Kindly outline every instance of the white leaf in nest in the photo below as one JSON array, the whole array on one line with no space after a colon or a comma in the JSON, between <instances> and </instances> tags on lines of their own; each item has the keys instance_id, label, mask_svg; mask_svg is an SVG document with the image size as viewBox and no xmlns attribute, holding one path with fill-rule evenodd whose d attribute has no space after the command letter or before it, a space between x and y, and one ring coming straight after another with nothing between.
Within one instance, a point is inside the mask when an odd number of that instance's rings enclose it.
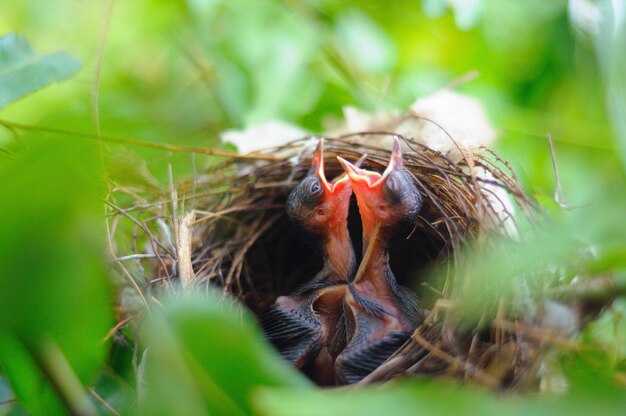
<instances>
[{"instance_id":1,"label":"white leaf in nest","mask_svg":"<svg viewBox=\"0 0 626 416\"><path fill-rule=\"evenodd\" d=\"M253 152L258 150L281 146L289 142L309 135L308 132L297 126L280 121L269 121L251 126L243 130L226 130L220 134L221 141L234 144L242 154Z\"/></svg>"},{"instance_id":2,"label":"white leaf in nest","mask_svg":"<svg viewBox=\"0 0 626 416\"><path fill-rule=\"evenodd\" d=\"M372 131L393 131L403 113L397 111L379 112L371 114L350 106L343 107L343 112L345 120L345 130L349 133Z\"/></svg>"},{"instance_id":3,"label":"white leaf in nest","mask_svg":"<svg viewBox=\"0 0 626 416\"><path fill-rule=\"evenodd\" d=\"M405 122L398 126L396 131L421 143L433 149L449 155L453 159L461 158L456 143L469 149L491 144L496 138L495 132L488 120L481 103L477 99L448 90L440 90L432 95L419 99L411 106L410 113L413 117L407 117Z\"/></svg>"},{"instance_id":4,"label":"white leaf in nest","mask_svg":"<svg viewBox=\"0 0 626 416\"><path fill-rule=\"evenodd\" d=\"M344 133L353 133L369 131L391 132L400 134L417 142L446 155L455 161L459 161L462 156L457 147L463 147L469 149L492 143L496 137L495 132L488 120L485 112L480 102L474 98L446 89L419 99L411 106L409 111L405 113L393 111L368 114L352 107L344 107L345 127L339 132ZM365 136L362 141L391 149L393 143L393 137L379 137Z\"/></svg>"}]
</instances>

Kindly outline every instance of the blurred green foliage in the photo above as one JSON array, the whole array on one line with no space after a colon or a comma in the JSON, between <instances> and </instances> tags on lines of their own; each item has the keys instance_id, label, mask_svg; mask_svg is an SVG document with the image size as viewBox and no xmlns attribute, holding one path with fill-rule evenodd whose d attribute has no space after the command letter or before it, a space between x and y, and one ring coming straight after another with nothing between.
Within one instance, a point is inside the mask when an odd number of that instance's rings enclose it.
<instances>
[{"instance_id":1,"label":"blurred green foliage","mask_svg":"<svg viewBox=\"0 0 626 416\"><path fill-rule=\"evenodd\" d=\"M306 391L261 388L258 393L258 407L261 414L272 415L289 415L302 414L302 408L307 415L378 415L390 412L399 415L412 415L418 413L433 415L455 415L459 414L488 415L551 415L560 414L574 416L600 412L607 415L621 415L626 401L622 391L614 387L610 380L599 378L596 372L579 365L570 369L579 373L577 379L582 381L581 385L574 387L580 395L546 400L505 396L498 397L483 390L472 386L461 386L452 382L445 383L422 380L403 381L392 386L359 389L348 394L337 391L312 390ZM589 394L593 390L598 394Z\"/></svg>"},{"instance_id":2,"label":"blurred green foliage","mask_svg":"<svg viewBox=\"0 0 626 416\"><path fill-rule=\"evenodd\" d=\"M210 414L241 415L250 414L252 407L252 392L262 386L271 387L283 387L287 386L304 388L310 386L308 380L281 360L276 352L262 338L241 306L212 294L208 297L187 297L169 300L167 309L152 320L147 330L145 360L143 374L146 392L140 403L141 414L163 414L178 415L184 408L186 414ZM172 380L178 381L174 386Z\"/></svg>"},{"instance_id":3,"label":"blurred green foliage","mask_svg":"<svg viewBox=\"0 0 626 416\"><path fill-rule=\"evenodd\" d=\"M0 262L3 272L0 284L2 299L0 306L0 365L23 405L34 414L61 411L60 397L69 406L78 410L83 409L86 396L81 384L92 380L107 354L108 346L103 338L113 324L112 311L113 300L110 295L110 280L104 268L104 228L97 216L101 211L99 180L93 167L99 165L94 146L66 146L63 141L48 142L32 138L27 147L0 165L0 192L4 195L0 210Z\"/></svg>"},{"instance_id":4,"label":"blurred green foliage","mask_svg":"<svg viewBox=\"0 0 626 416\"><path fill-rule=\"evenodd\" d=\"M481 99L500 134L496 150L514 165L523 183L555 217L514 256L529 263L552 262L568 272L549 276L568 282L589 271L625 276L626 270L625 174L626 158L626 20L623 1L401 0L391 2L315 0L295 1L214 0L58 1L46 8L34 0L4 3L0 17L0 34L23 34L37 52L23 48L36 72L27 73L14 66L0 68L0 120L59 129L60 135L0 126L0 296L0 413L56 414L68 409L87 414L109 412L88 389L94 387L107 403L123 413L246 414L351 414L409 413L421 408L430 414L450 414L472 409L483 414L530 411L547 414L620 413L624 395L613 380L626 373L624 342L626 305L621 300L586 330L583 341L605 347L598 353L570 353L562 363L572 382L572 394L559 399L495 398L492 393L429 382L410 382L381 389L323 392L313 388L282 364L241 311L210 299L173 298L147 315L145 361L138 352L110 342L106 335L113 326L113 305L106 268L102 201L107 187L127 181L155 190L168 184L168 166L177 180L215 162L215 158L137 147L90 143L72 133L128 137L152 142L219 148L218 132L278 118L316 132L341 116L342 107L350 104L369 111L408 107L414 100L476 72L478 76L458 89ZM469 270L479 278L468 290L468 299L482 299L471 292L489 287L496 295L508 290L525 263L509 262L506 245L496 255L474 257ZM563 210L554 201L555 181L546 134L554 138L565 203L576 208ZM18 101L13 101L75 71L77 62L64 53L54 65L40 65L56 50L68 51L83 64L76 77ZM576 255L581 244L595 253L587 259Z\"/></svg>"}]
</instances>

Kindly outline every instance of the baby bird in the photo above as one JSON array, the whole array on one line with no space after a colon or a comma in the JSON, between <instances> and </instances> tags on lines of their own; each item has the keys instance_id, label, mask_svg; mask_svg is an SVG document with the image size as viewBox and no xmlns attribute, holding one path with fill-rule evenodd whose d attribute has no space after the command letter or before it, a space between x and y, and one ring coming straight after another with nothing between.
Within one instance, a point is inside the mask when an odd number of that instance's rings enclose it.
<instances>
[{"instance_id":1,"label":"baby bird","mask_svg":"<svg viewBox=\"0 0 626 416\"><path fill-rule=\"evenodd\" d=\"M262 319L262 325L266 336L277 348L281 354L297 368L311 364L313 377L319 384L334 384L334 359L345 344L345 337L341 331L342 299L346 292L343 288L353 276L356 268L356 259L347 226L347 220L352 187L352 183L346 174L333 183L327 182L324 172L323 143L321 139L315 152L309 172L290 194L286 202L287 213L293 222L321 244L324 266L311 282L292 295L279 297Z\"/></svg>"},{"instance_id":2,"label":"baby bird","mask_svg":"<svg viewBox=\"0 0 626 416\"><path fill-rule=\"evenodd\" d=\"M336 359L335 368L338 381L343 384L351 384L359 381L380 365L408 339L420 321L420 313L416 297L411 291L398 285L389 265L389 250L394 237L414 221L422 205L422 198L410 175L403 166L400 144L396 138L388 166L382 175L378 173L362 169L339 157L339 161L350 178L357 201L363 227L363 259L344 299L346 328L348 344Z\"/></svg>"}]
</instances>

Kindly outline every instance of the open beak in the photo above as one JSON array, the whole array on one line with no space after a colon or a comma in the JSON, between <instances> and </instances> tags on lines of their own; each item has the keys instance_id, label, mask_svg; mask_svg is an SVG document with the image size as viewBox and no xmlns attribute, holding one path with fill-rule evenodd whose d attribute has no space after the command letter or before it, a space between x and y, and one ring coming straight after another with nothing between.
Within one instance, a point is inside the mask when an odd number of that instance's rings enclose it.
<instances>
[{"instance_id":1,"label":"open beak","mask_svg":"<svg viewBox=\"0 0 626 416\"><path fill-rule=\"evenodd\" d=\"M374 183L380 179L381 175L375 172L369 171L361 168L357 166L338 156L337 158L339 162L347 173L347 177L354 183L362 184L366 184L368 187L372 187Z\"/></svg>"},{"instance_id":2,"label":"open beak","mask_svg":"<svg viewBox=\"0 0 626 416\"><path fill-rule=\"evenodd\" d=\"M365 169L361 169L359 166L355 165L340 157L337 158L351 180L355 185L362 189L368 189L373 192L378 189L382 189L382 186L386 181L390 173L394 170L402 169L403 165L401 149L399 141L396 137L393 147L390 159L387 167L382 175L376 172L370 171Z\"/></svg>"},{"instance_id":3,"label":"open beak","mask_svg":"<svg viewBox=\"0 0 626 416\"><path fill-rule=\"evenodd\" d=\"M364 226L367 224L372 227L378 223L378 214L374 207L379 207L381 203L385 201L384 185L388 179L391 172L403 168L402 155L399 141L396 138L388 165L382 174L364 169L360 168L338 156L339 161L349 177L359 204L359 208Z\"/></svg>"}]
</instances>

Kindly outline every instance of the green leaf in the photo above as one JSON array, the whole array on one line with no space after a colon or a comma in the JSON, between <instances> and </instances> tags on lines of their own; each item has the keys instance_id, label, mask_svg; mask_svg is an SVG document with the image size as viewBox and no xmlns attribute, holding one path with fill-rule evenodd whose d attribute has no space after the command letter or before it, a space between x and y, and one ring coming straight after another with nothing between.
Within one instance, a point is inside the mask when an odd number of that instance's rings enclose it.
<instances>
[{"instance_id":1,"label":"green leaf","mask_svg":"<svg viewBox=\"0 0 626 416\"><path fill-rule=\"evenodd\" d=\"M535 416L543 415L586 416L590 414L621 415L626 401L623 391L614 390L602 395L602 401L594 401L592 396L579 397L575 396L560 397L526 398L498 394L469 386L412 380L394 384L349 390L338 389L328 390L301 391L285 389L262 389L257 393L255 402L257 413L263 415L281 416L305 414L311 416L356 415L363 416L388 414L399 415L410 415L421 414L435 416L445 416L458 414L524 416L531 414Z\"/></svg>"},{"instance_id":2,"label":"green leaf","mask_svg":"<svg viewBox=\"0 0 626 416\"><path fill-rule=\"evenodd\" d=\"M80 145L68 146L53 142L41 142L31 137L28 149L17 153L15 158L0 162L0 194L4 196L0 209L0 266L4 272L0 275L0 293L4 294L0 307L0 368L14 389L17 397L28 410L36 414L49 413L50 408L69 407L76 411L88 412L91 407L83 386L91 381L106 356L108 345L102 340L113 325L112 318L110 284L105 267L101 203L98 194L97 154L90 146Z\"/></svg>"},{"instance_id":3,"label":"green leaf","mask_svg":"<svg viewBox=\"0 0 626 416\"><path fill-rule=\"evenodd\" d=\"M233 415L250 413L252 392L260 386L282 386L305 387L309 385L308 381L287 365L261 336L258 329L245 311L230 301L212 294L206 297L188 296L170 300L163 311L156 313L148 323L144 340L147 348L143 364L145 389L140 406L142 414L215 414Z\"/></svg>"},{"instance_id":4,"label":"green leaf","mask_svg":"<svg viewBox=\"0 0 626 416\"><path fill-rule=\"evenodd\" d=\"M0 37L0 110L5 106L53 83L63 81L74 75L80 67L79 62L72 56L65 52L57 52L46 55L36 54L24 38L14 34L10 34Z\"/></svg>"}]
</instances>

